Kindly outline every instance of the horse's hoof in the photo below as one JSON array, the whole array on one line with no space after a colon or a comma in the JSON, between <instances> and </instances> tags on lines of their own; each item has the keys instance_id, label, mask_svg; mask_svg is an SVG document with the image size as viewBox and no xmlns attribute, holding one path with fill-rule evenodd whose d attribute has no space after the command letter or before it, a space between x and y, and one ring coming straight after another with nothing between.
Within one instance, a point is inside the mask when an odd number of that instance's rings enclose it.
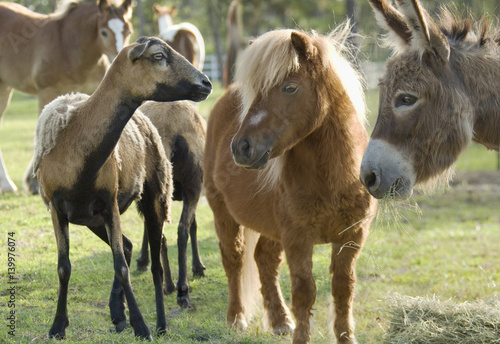
<instances>
[{"instance_id":1,"label":"horse's hoof","mask_svg":"<svg viewBox=\"0 0 500 344\"><path fill-rule=\"evenodd\" d=\"M120 333L121 332L126 328L128 327L128 324L126 319L121 321L115 325L115 329L116 333Z\"/></svg>"},{"instance_id":2,"label":"horse's hoof","mask_svg":"<svg viewBox=\"0 0 500 344\"><path fill-rule=\"evenodd\" d=\"M295 325L293 321L289 320L284 324L274 327L273 332L276 335L285 335L292 334L295 328Z\"/></svg>"}]
</instances>

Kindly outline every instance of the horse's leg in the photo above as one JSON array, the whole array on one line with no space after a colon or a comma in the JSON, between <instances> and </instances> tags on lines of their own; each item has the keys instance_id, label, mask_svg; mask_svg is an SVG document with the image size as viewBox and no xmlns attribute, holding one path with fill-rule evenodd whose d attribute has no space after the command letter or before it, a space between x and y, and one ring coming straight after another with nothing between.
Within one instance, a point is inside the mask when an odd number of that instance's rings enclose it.
<instances>
[{"instance_id":1,"label":"horse's leg","mask_svg":"<svg viewBox=\"0 0 500 344\"><path fill-rule=\"evenodd\" d=\"M0 152L0 192L13 192L17 190L17 188L9 176L5 165L3 159L1 151ZM0 121L6 109L10 102L13 93L13 89L4 85L0 83Z\"/></svg>"},{"instance_id":2,"label":"horse's leg","mask_svg":"<svg viewBox=\"0 0 500 344\"><path fill-rule=\"evenodd\" d=\"M295 317L296 323L296 327L293 333L293 344L302 344L311 342L310 324L310 317L312 308L316 298L316 287L312 272L312 262L313 244L303 241L295 241L291 240L283 240L284 247L290 271L292 302L292 311Z\"/></svg>"},{"instance_id":3,"label":"horse's leg","mask_svg":"<svg viewBox=\"0 0 500 344\"><path fill-rule=\"evenodd\" d=\"M146 228L144 231L142 245L140 251L139 256L136 261L137 263L137 270L140 271L146 271L149 263L149 245L148 243L149 241Z\"/></svg>"},{"instance_id":4,"label":"horse's leg","mask_svg":"<svg viewBox=\"0 0 500 344\"><path fill-rule=\"evenodd\" d=\"M136 299L133 293L130 281L129 268L124 252L123 247L122 233L120 223L120 217L118 205L115 199L111 209L107 210L111 217L106 219L106 228L113 256L115 273L115 276L122 286L127 302L129 308L130 322L134 330L135 336L139 336L146 339L152 339L150 332L139 309Z\"/></svg>"},{"instance_id":5,"label":"horse's leg","mask_svg":"<svg viewBox=\"0 0 500 344\"><path fill-rule=\"evenodd\" d=\"M117 334L127 327L127 320L125 310L125 297L121 283L115 275L109 299L110 316L116 330ZM126 261L130 269L130 266L133 246L131 241L122 234L123 247ZM89 227L89 229L108 245L109 245L108 237L105 226L99 226L97 227Z\"/></svg>"},{"instance_id":6,"label":"horse's leg","mask_svg":"<svg viewBox=\"0 0 500 344\"><path fill-rule=\"evenodd\" d=\"M244 309L241 298L241 281L243 262L244 248L244 234L242 229L229 213L222 200L222 196L212 196L210 204L213 210L215 227L219 240L219 244L223 266L228 280L228 299L227 322L229 326L244 329L248 326L244 314Z\"/></svg>"},{"instance_id":7,"label":"horse's leg","mask_svg":"<svg viewBox=\"0 0 500 344\"><path fill-rule=\"evenodd\" d=\"M289 310L286 305L282 296L281 289L279 283L279 271L284 261L283 250L281 243L260 236L259 240L255 249L254 257L258 267L261 284L261 291L263 296L264 306L268 313L269 321L274 333L280 335L292 333L295 326Z\"/></svg>"},{"instance_id":8,"label":"horse's leg","mask_svg":"<svg viewBox=\"0 0 500 344\"><path fill-rule=\"evenodd\" d=\"M50 208L52 221L57 242L58 258L58 266L59 288L56 315L48 336L54 338L63 339L65 336L65 329L69 324L69 320L67 312L67 302L68 286L71 273L71 266L69 258L69 239L68 220L63 216L57 213L52 204Z\"/></svg>"},{"instance_id":9,"label":"horse's leg","mask_svg":"<svg viewBox=\"0 0 500 344\"><path fill-rule=\"evenodd\" d=\"M167 328L164 305L163 286L163 273L160 254L162 244L163 230L163 226L166 219L166 213L164 209L165 206L158 196L156 190L147 183L144 186L143 196L140 202L139 208L144 217L145 223L145 227L148 233L151 256L151 270L154 284L156 305L157 320L156 331L157 335L165 334Z\"/></svg>"},{"instance_id":10,"label":"horse's leg","mask_svg":"<svg viewBox=\"0 0 500 344\"><path fill-rule=\"evenodd\" d=\"M339 344L356 343L354 335L354 323L352 315L353 309L353 303L355 283L356 282L355 265L362 249L344 248L339 244L332 244L332 257L330 269L332 274L332 293L334 305L334 332Z\"/></svg>"}]
</instances>

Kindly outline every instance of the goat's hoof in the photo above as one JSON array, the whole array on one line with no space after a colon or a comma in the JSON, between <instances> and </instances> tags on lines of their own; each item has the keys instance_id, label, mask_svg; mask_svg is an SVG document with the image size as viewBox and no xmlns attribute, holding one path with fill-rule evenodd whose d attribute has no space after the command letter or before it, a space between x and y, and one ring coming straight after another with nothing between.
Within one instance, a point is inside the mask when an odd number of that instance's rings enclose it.
<instances>
[{"instance_id":1,"label":"goat's hoof","mask_svg":"<svg viewBox=\"0 0 500 344\"><path fill-rule=\"evenodd\" d=\"M143 260L140 258L139 258L135 261L137 261L137 271L142 272L144 272L148 270L148 266L149 262L148 260Z\"/></svg>"},{"instance_id":2,"label":"goat's hoof","mask_svg":"<svg viewBox=\"0 0 500 344\"><path fill-rule=\"evenodd\" d=\"M163 287L163 291L165 295L169 295L172 294L175 290L176 292L176 288L174 284L165 284L164 289Z\"/></svg>"},{"instance_id":3,"label":"goat's hoof","mask_svg":"<svg viewBox=\"0 0 500 344\"><path fill-rule=\"evenodd\" d=\"M156 332L156 336L158 337L166 335L168 328L167 326L159 326L158 328L157 326Z\"/></svg>"},{"instance_id":4,"label":"goat's hoof","mask_svg":"<svg viewBox=\"0 0 500 344\"><path fill-rule=\"evenodd\" d=\"M54 322L50 330L49 331L49 338L59 339L60 340L65 338L65 330L69 325L69 319L65 319L61 321Z\"/></svg>"},{"instance_id":5,"label":"goat's hoof","mask_svg":"<svg viewBox=\"0 0 500 344\"><path fill-rule=\"evenodd\" d=\"M204 272L206 269L206 267L201 264L198 266L193 266L192 268L193 276L196 278L200 278L205 277L205 273Z\"/></svg>"},{"instance_id":6,"label":"goat's hoof","mask_svg":"<svg viewBox=\"0 0 500 344\"><path fill-rule=\"evenodd\" d=\"M121 321L116 324L114 330L115 328L116 333L120 333L121 332L126 328L128 327L128 324L126 319Z\"/></svg>"},{"instance_id":7,"label":"goat's hoof","mask_svg":"<svg viewBox=\"0 0 500 344\"><path fill-rule=\"evenodd\" d=\"M134 333L136 337L139 337L145 340L152 341L153 339L150 331L146 324L141 325L143 326L134 327Z\"/></svg>"},{"instance_id":8,"label":"goat's hoof","mask_svg":"<svg viewBox=\"0 0 500 344\"><path fill-rule=\"evenodd\" d=\"M190 302L190 298L188 293L184 295L178 295L177 297L177 301L178 305L182 308L187 309L193 308Z\"/></svg>"}]
</instances>

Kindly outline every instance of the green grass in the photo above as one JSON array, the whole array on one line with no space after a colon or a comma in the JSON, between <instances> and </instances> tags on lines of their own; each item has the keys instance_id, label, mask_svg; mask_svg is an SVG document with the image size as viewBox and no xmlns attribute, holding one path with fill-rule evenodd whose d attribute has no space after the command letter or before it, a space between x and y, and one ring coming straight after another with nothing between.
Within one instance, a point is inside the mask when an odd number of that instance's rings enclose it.
<instances>
[{"instance_id":1,"label":"green grass","mask_svg":"<svg viewBox=\"0 0 500 344\"><path fill-rule=\"evenodd\" d=\"M485 189L471 190L450 189L430 197L415 196L423 215L399 209L400 221L394 224L389 213L375 220L371 233L357 266L358 283L356 287L355 314L358 340L362 343L381 343L389 326L388 297L394 293L415 296L437 295L441 298L459 301L499 298L500 270L500 223L498 191ZM49 214L38 196L28 196L21 191L15 194L0 194L0 263L2 267L0 278L0 342L31 343L49 342L47 334L54 317L58 287L56 246ZM173 343L290 343L290 337L281 338L270 335L258 321L253 322L247 332L232 331L226 327L227 283L222 266L210 208L203 200L198 209L199 239L202 258L207 268L206 278L191 280L193 310L180 310L173 295L166 297L166 310L170 330L162 341ZM111 326L107 304L113 273L111 250L84 227L70 226L70 236L72 272L68 305L71 323L67 330L67 343L126 343L143 342L134 338L132 329L128 328L121 334L108 333ZM37 108L35 98L16 93L0 128L0 146L11 176L17 185L21 186L22 176L31 156ZM316 246L314 257L314 274L318 290L314 313L313 343L332 343L329 330L330 280L328 272L330 261L330 246ZM16 273L20 280L16 285L16 337L8 337L6 325L8 293L7 288L7 240L9 232L13 232L16 240ZM141 309L149 326L153 328L156 320L153 285L150 273L136 273L134 258L131 273L132 284ZM492 154L481 147L472 146L458 164L459 168L492 169ZM131 239L137 252L142 237L142 222L133 206L122 218L124 233ZM173 271L177 271L176 227L175 223L165 228ZM200 111L206 118L214 101L222 91L218 86L213 95L200 105ZM287 267L282 270L282 286L286 300L291 300ZM176 202L173 212L173 219L179 218L180 204ZM368 101L376 105L376 93L370 92Z\"/></svg>"}]
</instances>

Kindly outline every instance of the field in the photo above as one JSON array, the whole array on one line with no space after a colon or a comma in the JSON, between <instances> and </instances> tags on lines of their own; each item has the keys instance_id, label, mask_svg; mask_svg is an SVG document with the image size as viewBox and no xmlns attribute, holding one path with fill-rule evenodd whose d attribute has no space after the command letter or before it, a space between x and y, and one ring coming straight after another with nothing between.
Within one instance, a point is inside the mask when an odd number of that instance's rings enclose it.
<instances>
[{"instance_id":1,"label":"field","mask_svg":"<svg viewBox=\"0 0 500 344\"><path fill-rule=\"evenodd\" d=\"M473 144L457 164L457 177L452 186L431 196L415 195L411 201L396 208L382 206L357 267L358 282L356 288L355 315L359 343L383 343L385 334L389 327L389 300L392 295L430 296L458 302L500 299L500 172L496 171L496 154ZM21 191L14 194L0 194L0 270L0 343L49 343L48 334L55 312L58 285L56 245L49 214L39 196L30 196ZM206 200L202 199L198 211L199 239L202 259L207 268L205 279L190 279L193 310L180 310L176 303L175 295L166 296L166 309L170 331L158 341L173 343L290 343L290 337L275 337L266 332L265 325L255 319L247 332L231 331L225 324L227 297L226 279L221 263L217 240L213 226L213 217ZM71 323L67 330L67 343L130 343L137 342L130 327L120 334L110 333L111 324L107 304L113 274L111 250L84 227L70 226L70 238L72 270L68 306ZM37 105L34 97L16 93L0 128L0 146L11 176L17 185L22 189L22 176L32 154ZM318 290L314 314L313 343L330 343L332 339L329 329L330 281L328 273L330 246L316 246L314 257L314 273ZM131 271L132 284L141 309L150 327L154 327L156 320L151 273L136 273L134 256ZM132 206L122 218L124 233L133 241L136 253L142 238L142 222ZM173 272L177 267L176 226L181 204L176 203L173 212L174 224L165 228ZM16 284L8 284L8 238L15 249ZM200 107L200 112L207 118L211 106L221 91L219 87ZM282 288L288 303L290 299L288 268L282 269ZM15 336L9 335L10 314L9 301L15 306ZM377 92L370 92L371 123L376 115ZM16 292L13 300L9 288L13 286Z\"/></svg>"}]
</instances>

